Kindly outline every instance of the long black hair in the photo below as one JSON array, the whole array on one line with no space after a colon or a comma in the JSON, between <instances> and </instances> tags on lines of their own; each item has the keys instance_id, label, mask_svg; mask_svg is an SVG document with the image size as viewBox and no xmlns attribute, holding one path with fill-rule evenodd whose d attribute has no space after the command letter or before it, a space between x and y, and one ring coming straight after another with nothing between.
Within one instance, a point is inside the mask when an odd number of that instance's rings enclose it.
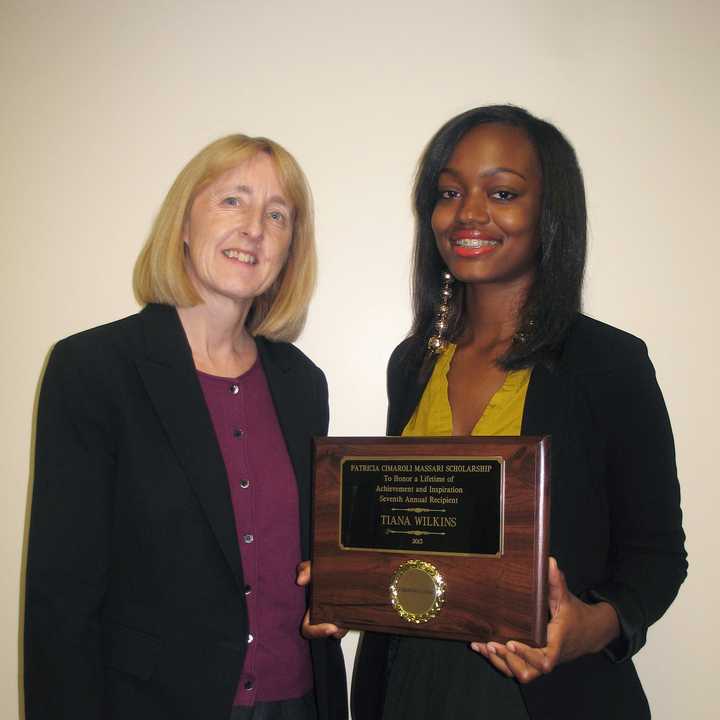
<instances>
[{"instance_id":1,"label":"long black hair","mask_svg":"<svg viewBox=\"0 0 720 720\"><path fill-rule=\"evenodd\" d=\"M413 194L416 223L412 287L414 317L411 332L415 353L424 352L433 328L441 284L441 274L446 268L437 248L431 224L431 217L438 197L437 186L438 178L459 141L471 129L481 124L492 123L514 126L524 131L537 152L542 174L542 198L538 229L540 245L536 275L520 314L519 330L506 354L497 361L507 370L529 367L537 363L552 367L567 331L579 311L586 253L587 215L582 173L572 146L555 126L534 116L522 108L509 105L477 107L458 115L442 126L426 147L419 161ZM462 332L464 319L462 284L455 282L448 329L448 340L456 340Z\"/></svg>"}]
</instances>

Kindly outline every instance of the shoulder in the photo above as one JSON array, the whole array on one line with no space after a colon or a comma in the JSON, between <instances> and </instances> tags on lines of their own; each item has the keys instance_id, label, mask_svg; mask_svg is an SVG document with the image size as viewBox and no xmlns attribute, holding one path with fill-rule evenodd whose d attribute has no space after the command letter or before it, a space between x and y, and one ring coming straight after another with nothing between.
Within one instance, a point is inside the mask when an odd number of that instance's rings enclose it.
<instances>
[{"instance_id":1,"label":"shoulder","mask_svg":"<svg viewBox=\"0 0 720 720\"><path fill-rule=\"evenodd\" d=\"M125 318L82 331L59 340L54 346L51 357L56 362L63 363L80 364L89 368L103 368L108 361L119 360L135 354L141 343L141 323L139 314L134 314Z\"/></svg>"},{"instance_id":2,"label":"shoulder","mask_svg":"<svg viewBox=\"0 0 720 720\"><path fill-rule=\"evenodd\" d=\"M388 374L391 375L398 373L406 374L414 369L418 370L424 356L422 342L423 341L414 336L410 336L401 342L393 351L388 362Z\"/></svg>"},{"instance_id":3,"label":"shoulder","mask_svg":"<svg viewBox=\"0 0 720 720\"><path fill-rule=\"evenodd\" d=\"M585 315L578 315L568 332L559 361L559 369L575 374L596 373L610 373L649 363L647 347L641 339L627 332Z\"/></svg>"},{"instance_id":4,"label":"shoulder","mask_svg":"<svg viewBox=\"0 0 720 720\"><path fill-rule=\"evenodd\" d=\"M424 344L422 340L412 336L399 344L393 352L388 363L386 388L389 402L388 417L388 432L399 435L403 422L408 419L405 415L410 406L414 407L429 376L429 373L437 357L428 355L424 350Z\"/></svg>"},{"instance_id":5,"label":"shoulder","mask_svg":"<svg viewBox=\"0 0 720 720\"><path fill-rule=\"evenodd\" d=\"M54 412L53 408L62 408L71 415L65 417L92 417L94 421L110 426L116 422L121 408L127 403L136 373L136 361L140 334L138 316L133 316L71 335L57 342L50 353L42 378L39 406L39 412Z\"/></svg>"},{"instance_id":6,"label":"shoulder","mask_svg":"<svg viewBox=\"0 0 720 720\"><path fill-rule=\"evenodd\" d=\"M410 336L401 342L394 350L389 359L387 369L387 392L391 401L410 387L409 383L417 380L424 355L422 351L421 342L416 337Z\"/></svg>"}]
</instances>

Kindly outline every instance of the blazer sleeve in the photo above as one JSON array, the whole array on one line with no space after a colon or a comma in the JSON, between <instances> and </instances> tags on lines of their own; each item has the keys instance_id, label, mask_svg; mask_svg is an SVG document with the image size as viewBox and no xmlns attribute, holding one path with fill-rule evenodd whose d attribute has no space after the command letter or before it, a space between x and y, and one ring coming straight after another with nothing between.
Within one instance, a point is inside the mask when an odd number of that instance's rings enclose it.
<instances>
[{"instance_id":1,"label":"blazer sleeve","mask_svg":"<svg viewBox=\"0 0 720 720\"><path fill-rule=\"evenodd\" d=\"M662 616L675 597L687 573L687 566L673 436L665 404L644 343L638 341L629 364L603 377L590 375L585 378L585 390L595 417L596 427L605 444L605 478L610 516L610 571L606 580L590 590L585 599L609 602L617 611L621 627L621 637L606 650L613 659L622 660L634 654L644 645L648 627Z\"/></svg>"},{"instance_id":2,"label":"blazer sleeve","mask_svg":"<svg viewBox=\"0 0 720 720\"><path fill-rule=\"evenodd\" d=\"M322 720L347 720L347 689L344 663L340 641L333 637L311 640L311 650L314 663L318 717ZM328 387L325 375L319 368L313 367L314 391L316 407L316 424L313 434L321 436L327 435L329 424Z\"/></svg>"},{"instance_id":3,"label":"blazer sleeve","mask_svg":"<svg viewBox=\"0 0 720 720\"><path fill-rule=\"evenodd\" d=\"M411 414L414 410L423 388L423 384L419 378L422 369L417 359L423 357L417 347L418 341L414 336L406 339L395 348L388 362L386 381L387 385L388 407L386 421L386 435L400 435ZM422 377L427 381L428 374Z\"/></svg>"},{"instance_id":4,"label":"blazer sleeve","mask_svg":"<svg viewBox=\"0 0 720 720\"><path fill-rule=\"evenodd\" d=\"M55 348L50 357L41 387L36 430L36 453L27 568L25 627L25 699L27 720L48 720L71 717L77 720L100 720L103 691L99 616L108 580L108 567L112 484L114 461L108 426L90 400L90 383L73 356L72 341L61 341Z\"/></svg>"},{"instance_id":5,"label":"blazer sleeve","mask_svg":"<svg viewBox=\"0 0 720 720\"><path fill-rule=\"evenodd\" d=\"M326 378L323 372L317 368L316 379L316 401L319 413L318 430L317 435L327 435L329 424L329 411L328 386Z\"/></svg>"}]
</instances>

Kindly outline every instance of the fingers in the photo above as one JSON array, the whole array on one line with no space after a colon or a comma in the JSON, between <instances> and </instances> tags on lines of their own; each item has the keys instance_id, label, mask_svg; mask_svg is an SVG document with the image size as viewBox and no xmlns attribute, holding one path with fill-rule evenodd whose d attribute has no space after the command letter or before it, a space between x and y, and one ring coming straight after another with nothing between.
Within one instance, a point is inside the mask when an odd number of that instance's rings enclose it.
<instances>
[{"instance_id":1,"label":"fingers","mask_svg":"<svg viewBox=\"0 0 720 720\"><path fill-rule=\"evenodd\" d=\"M503 646L504 650L503 659L513 677L522 684L530 683L550 670L545 653L545 649L533 648L511 640L507 645ZM502 653L499 648L498 654Z\"/></svg>"},{"instance_id":2,"label":"fingers","mask_svg":"<svg viewBox=\"0 0 720 720\"><path fill-rule=\"evenodd\" d=\"M474 642L470 644L472 650L480 654L484 657L499 671L507 677L513 677L513 673L508 666L505 660L506 649L503 646L496 643L488 643Z\"/></svg>"},{"instance_id":3,"label":"fingers","mask_svg":"<svg viewBox=\"0 0 720 720\"><path fill-rule=\"evenodd\" d=\"M552 669L546 655L546 648L533 648L516 641L510 641L505 645L493 642L487 643L475 642L471 643L471 649L485 657L493 666L507 677L514 678L519 682L525 684L531 682Z\"/></svg>"},{"instance_id":4,"label":"fingers","mask_svg":"<svg viewBox=\"0 0 720 720\"><path fill-rule=\"evenodd\" d=\"M513 675L519 683L526 684L536 679L544 673L542 667L537 667L529 662L523 657L515 652L508 650L505 660Z\"/></svg>"},{"instance_id":5,"label":"fingers","mask_svg":"<svg viewBox=\"0 0 720 720\"><path fill-rule=\"evenodd\" d=\"M473 651L478 653L487 659L489 658L488 648L486 643L480 642L471 642L470 647Z\"/></svg>"},{"instance_id":6,"label":"fingers","mask_svg":"<svg viewBox=\"0 0 720 720\"><path fill-rule=\"evenodd\" d=\"M301 628L301 634L307 639L320 639L330 637L340 640L346 635L347 630L339 627L331 623L327 623L311 624L309 620L309 611L306 611Z\"/></svg>"},{"instance_id":7,"label":"fingers","mask_svg":"<svg viewBox=\"0 0 720 720\"><path fill-rule=\"evenodd\" d=\"M534 648L515 641L509 641L506 646L511 656L514 656L524 663L529 673L536 673L535 678L539 675L548 672L548 660L544 648Z\"/></svg>"},{"instance_id":8,"label":"fingers","mask_svg":"<svg viewBox=\"0 0 720 720\"><path fill-rule=\"evenodd\" d=\"M527 673L527 669L522 661L511 653L505 645L493 642L485 643L473 642L470 648L482 655L500 672L508 678L522 676Z\"/></svg>"},{"instance_id":9,"label":"fingers","mask_svg":"<svg viewBox=\"0 0 720 720\"><path fill-rule=\"evenodd\" d=\"M532 665L522 656L517 652L510 649L512 647L518 648L519 643L510 643L506 645L495 643L488 643L489 658L492 664L507 676L514 678L519 682L525 684L530 682L543 674L543 670Z\"/></svg>"},{"instance_id":10,"label":"fingers","mask_svg":"<svg viewBox=\"0 0 720 720\"><path fill-rule=\"evenodd\" d=\"M533 681L545 673L541 650L511 641L506 646L495 643L488 643L488 649L490 653L490 662L495 658L501 658L507 670L505 674L509 677L513 677L520 683L525 684ZM492 664L502 669L497 661Z\"/></svg>"},{"instance_id":11,"label":"fingers","mask_svg":"<svg viewBox=\"0 0 720 720\"><path fill-rule=\"evenodd\" d=\"M300 586L304 586L309 584L311 579L311 561L302 561L297 567L297 573L296 584Z\"/></svg>"}]
</instances>

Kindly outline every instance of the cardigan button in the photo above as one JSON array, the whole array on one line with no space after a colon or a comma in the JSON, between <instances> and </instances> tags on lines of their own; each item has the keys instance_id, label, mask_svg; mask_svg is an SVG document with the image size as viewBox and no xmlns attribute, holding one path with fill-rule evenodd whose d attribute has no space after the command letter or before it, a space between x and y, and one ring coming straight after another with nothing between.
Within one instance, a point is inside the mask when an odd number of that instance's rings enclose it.
<instances>
[{"instance_id":1,"label":"cardigan button","mask_svg":"<svg viewBox=\"0 0 720 720\"><path fill-rule=\"evenodd\" d=\"M239 392L239 386L236 384L231 384L229 388L229 392L234 395L237 395Z\"/></svg>"},{"instance_id":2,"label":"cardigan button","mask_svg":"<svg viewBox=\"0 0 720 720\"><path fill-rule=\"evenodd\" d=\"M248 533L243 536L243 539L246 544L251 544L254 540L254 536L250 533Z\"/></svg>"},{"instance_id":3,"label":"cardigan button","mask_svg":"<svg viewBox=\"0 0 720 720\"><path fill-rule=\"evenodd\" d=\"M239 486L244 489L248 488L250 484L249 479L248 481L245 477L239 481Z\"/></svg>"}]
</instances>

